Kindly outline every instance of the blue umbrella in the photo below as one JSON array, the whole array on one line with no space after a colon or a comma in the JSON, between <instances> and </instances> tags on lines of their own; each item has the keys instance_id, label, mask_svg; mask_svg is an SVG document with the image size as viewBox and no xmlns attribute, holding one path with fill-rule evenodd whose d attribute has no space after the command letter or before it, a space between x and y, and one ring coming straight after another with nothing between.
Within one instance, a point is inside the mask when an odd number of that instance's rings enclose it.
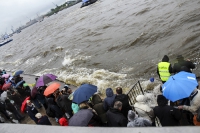
<instances>
[{"instance_id":1,"label":"blue umbrella","mask_svg":"<svg viewBox=\"0 0 200 133\"><path fill-rule=\"evenodd\" d=\"M13 76L17 76L23 73L25 71L20 70L18 71L16 71L13 75Z\"/></svg>"},{"instance_id":2,"label":"blue umbrella","mask_svg":"<svg viewBox=\"0 0 200 133\"><path fill-rule=\"evenodd\" d=\"M84 101L90 100L89 99L96 91L97 93L97 86L89 84L84 84L82 85L74 92L73 97L73 102L79 104Z\"/></svg>"},{"instance_id":3,"label":"blue umbrella","mask_svg":"<svg viewBox=\"0 0 200 133\"><path fill-rule=\"evenodd\" d=\"M193 90L198 86L198 82L197 82L195 74L182 71L172 76L164 83L162 87L163 95L168 99L174 102L175 101L188 97L189 97Z\"/></svg>"},{"instance_id":4,"label":"blue umbrella","mask_svg":"<svg viewBox=\"0 0 200 133\"><path fill-rule=\"evenodd\" d=\"M18 82L15 87L16 88L26 82L23 80L19 82Z\"/></svg>"}]
</instances>

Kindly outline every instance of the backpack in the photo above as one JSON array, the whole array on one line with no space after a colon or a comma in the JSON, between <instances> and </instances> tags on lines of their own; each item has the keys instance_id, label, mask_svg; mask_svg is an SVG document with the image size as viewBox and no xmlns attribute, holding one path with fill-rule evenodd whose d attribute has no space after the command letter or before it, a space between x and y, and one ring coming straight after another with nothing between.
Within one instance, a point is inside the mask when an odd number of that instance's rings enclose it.
<instances>
[{"instance_id":1,"label":"backpack","mask_svg":"<svg viewBox=\"0 0 200 133\"><path fill-rule=\"evenodd\" d=\"M48 107L46 110L46 114L50 117L54 118L55 117L55 113L51 110L49 106Z\"/></svg>"}]
</instances>

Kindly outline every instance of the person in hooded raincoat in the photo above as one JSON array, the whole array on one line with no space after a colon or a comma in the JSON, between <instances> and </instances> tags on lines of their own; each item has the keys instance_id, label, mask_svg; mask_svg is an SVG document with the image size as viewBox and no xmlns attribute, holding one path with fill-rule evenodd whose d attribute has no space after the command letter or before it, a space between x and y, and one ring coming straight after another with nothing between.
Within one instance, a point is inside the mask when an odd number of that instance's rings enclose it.
<instances>
[{"instance_id":1,"label":"person in hooded raincoat","mask_svg":"<svg viewBox=\"0 0 200 133\"><path fill-rule=\"evenodd\" d=\"M146 97L143 95L139 95L136 97L136 101L137 101L134 105L135 110L138 114L139 116L147 119L152 123L154 121L152 121L154 117L154 114L153 109L148 106L146 102Z\"/></svg>"},{"instance_id":2,"label":"person in hooded raincoat","mask_svg":"<svg viewBox=\"0 0 200 133\"><path fill-rule=\"evenodd\" d=\"M104 99L103 104L103 106L105 111L109 110L110 107L113 107L115 98L117 96L112 92L114 91L110 88L107 88L106 91L106 96L108 96Z\"/></svg>"},{"instance_id":3,"label":"person in hooded raincoat","mask_svg":"<svg viewBox=\"0 0 200 133\"><path fill-rule=\"evenodd\" d=\"M161 62L158 63L157 72L157 73L159 76L159 77L161 80L163 84L168 80L171 74L172 73L173 73L171 64L169 62L169 57L167 55L163 55L165 56L163 57Z\"/></svg>"},{"instance_id":4,"label":"person in hooded raincoat","mask_svg":"<svg viewBox=\"0 0 200 133\"><path fill-rule=\"evenodd\" d=\"M128 121L129 121L127 125L127 127L146 127L151 126L151 122L147 119L142 117L138 117L138 116L134 111L130 110L128 112Z\"/></svg>"}]
</instances>

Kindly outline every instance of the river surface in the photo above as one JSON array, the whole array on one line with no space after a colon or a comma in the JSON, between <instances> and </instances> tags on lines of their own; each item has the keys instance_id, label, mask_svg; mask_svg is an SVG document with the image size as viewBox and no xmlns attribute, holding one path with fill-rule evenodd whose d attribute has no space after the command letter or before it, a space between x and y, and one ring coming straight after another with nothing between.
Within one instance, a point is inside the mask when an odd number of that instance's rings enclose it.
<instances>
[{"instance_id":1,"label":"river surface","mask_svg":"<svg viewBox=\"0 0 200 133\"><path fill-rule=\"evenodd\" d=\"M12 71L20 70L24 70L24 73L29 74L39 75L50 73L57 75L58 79L74 85L79 85L82 83L91 83L97 85L100 90L104 90L109 87L114 88L118 86L125 88L131 88L134 83L138 80L144 79L148 80L151 76L158 79L156 72L157 64L165 54L168 55L172 64L176 62L175 58L178 54L182 54L185 58L189 58L193 62L197 63L197 68L193 71L198 77L200 74L199 67L200 55L199 57L200 47L200 0L121 0L100 0L92 5L86 7L80 8L81 3L62 11L57 14L44 19L44 21L35 24L25 29L20 33L13 36L13 41L1 47L0 48L0 68Z\"/></svg>"}]
</instances>

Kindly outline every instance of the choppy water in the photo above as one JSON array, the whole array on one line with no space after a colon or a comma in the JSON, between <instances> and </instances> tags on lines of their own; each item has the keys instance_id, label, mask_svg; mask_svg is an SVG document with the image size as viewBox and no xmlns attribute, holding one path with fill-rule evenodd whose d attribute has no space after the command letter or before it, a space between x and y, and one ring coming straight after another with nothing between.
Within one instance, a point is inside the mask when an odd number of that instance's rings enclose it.
<instances>
[{"instance_id":1,"label":"choppy water","mask_svg":"<svg viewBox=\"0 0 200 133\"><path fill-rule=\"evenodd\" d=\"M20 69L25 71L25 73L39 75L46 73L52 73L58 76L59 79L75 85L78 85L84 82L89 82L95 84L101 89L105 89L108 87L122 86L124 88L129 88L139 79L147 79L152 76L157 77L156 70L157 64L165 54L169 55L172 65L175 61L175 57L181 53L184 57L188 58L197 63L197 68L194 72L200 76L199 67L200 58L199 54L200 46L200 1L198 0L120 0L100 0L94 4L83 8L79 8L81 3L60 12L56 15L46 18L42 22L25 29L19 34L13 36L14 41L1 47L0 48L0 67L5 69L14 71Z\"/></svg>"}]
</instances>

